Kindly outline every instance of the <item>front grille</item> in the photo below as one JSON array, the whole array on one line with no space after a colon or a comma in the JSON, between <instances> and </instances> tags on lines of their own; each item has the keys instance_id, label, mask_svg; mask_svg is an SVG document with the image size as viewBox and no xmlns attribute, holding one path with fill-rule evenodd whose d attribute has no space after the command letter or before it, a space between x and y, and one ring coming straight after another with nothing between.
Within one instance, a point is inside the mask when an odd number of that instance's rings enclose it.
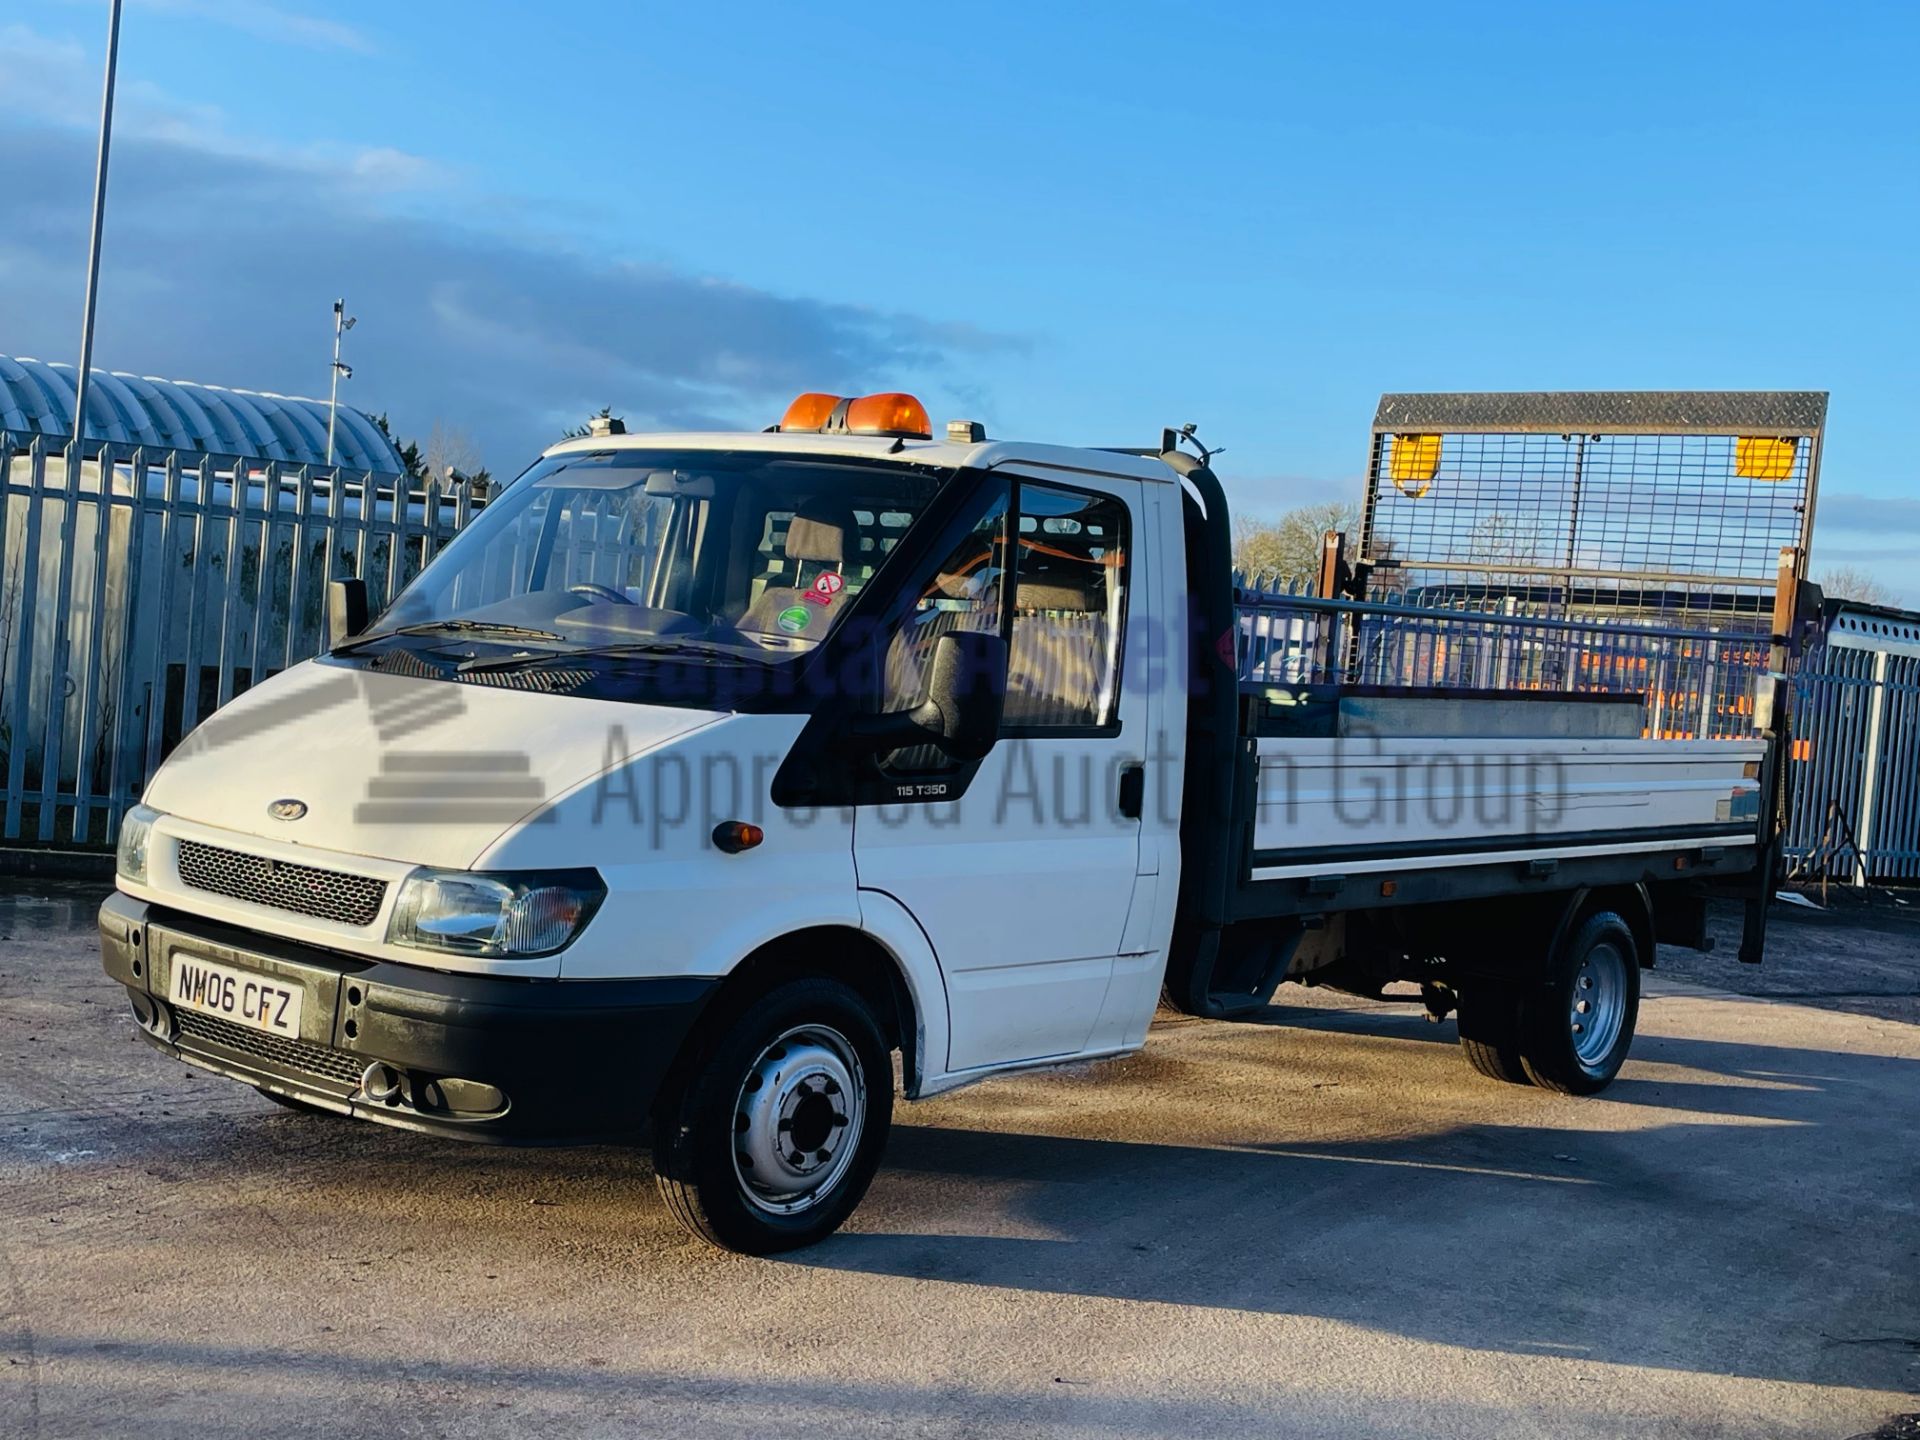
<instances>
[{"instance_id":1,"label":"front grille","mask_svg":"<svg viewBox=\"0 0 1920 1440\"><path fill-rule=\"evenodd\" d=\"M370 926L379 914L387 886L383 880L264 857L184 839L179 842L177 865L181 881L187 886L260 905L360 927Z\"/></svg>"},{"instance_id":2,"label":"front grille","mask_svg":"<svg viewBox=\"0 0 1920 1440\"><path fill-rule=\"evenodd\" d=\"M323 1083L355 1089L367 1062L359 1057L301 1041L264 1033L220 1018L177 1006L174 1011L181 1040L198 1040L297 1071Z\"/></svg>"}]
</instances>

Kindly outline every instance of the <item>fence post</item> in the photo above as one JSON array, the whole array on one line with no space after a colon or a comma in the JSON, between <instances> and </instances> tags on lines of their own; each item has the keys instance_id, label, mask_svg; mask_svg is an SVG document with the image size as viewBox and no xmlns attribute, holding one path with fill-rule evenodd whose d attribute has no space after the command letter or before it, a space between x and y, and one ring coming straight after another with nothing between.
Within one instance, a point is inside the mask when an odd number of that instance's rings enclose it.
<instances>
[{"instance_id":1,"label":"fence post","mask_svg":"<svg viewBox=\"0 0 1920 1440\"><path fill-rule=\"evenodd\" d=\"M125 571L121 581L122 609L117 621L120 644L112 746L107 789L107 838L116 839L119 824L130 802L126 795L129 751L138 744L140 736L131 723L135 709L133 672L139 654L138 629L141 612L140 596L145 544L145 502L148 466L144 447L133 450L130 477ZM144 777L145 771L136 768L133 773ZM161 615L156 626L165 626Z\"/></svg>"},{"instance_id":2,"label":"fence post","mask_svg":"<svg viewBox=\"0 0 1920 1440\"><path fill-rule=\"evenodd\" d=\"M281 653L281 668L291 668L303 656L299 642L303 616L302 603L306 581L306 552L309 542L309 515L313 502L313 466L301 463L297 472L291 521L291 543L288 587L287 628Z\"/></svg>"},{"instance_id":3,"label":"fence post","mask_svg":"<svg viewBox=\"0 0 1920 1440\"><path fill-rule=\"evenodd\" d=\"M1319 568L1314 593L1322 599L1333 600L1339 599L1344 569L1344 534L1333 529L1323 533ZM1317 666L1328 683L1339 684L1343 678L1346 642L1342 613L1336 611L1328 614L1319 640L1323 648Z\"/></svg>"},{"instance_id":4,"label":"fence post","mask_svg":"<svg viewBox=\"0 0 1920 1440\"><path fill-rule=\"evenodd\" d=\"M113 718L111 714L101 716L106 667L110 662L107 640L108 573L111 560L113 494L117 465L111 444L102 444L98 465L98 484L92 550L92 572L88 579L85 632L74 690L78 721L75 739L74 803L68 834L76 846L88 843L94 795L92 753L97 741L105 739L99 720ZM63 623L70 623L72 616L63 616Z\"/></svg>"},{"instance_id":5,"label":"fence post","mask_svg":"<svg viewBox=\"0 0 1920 1440\"><path fill-rule=\"evenodd\" d=\"M1716 664L1719 641L1708 641L1705 646L1705 655L1701 683L1702 699L1696 739L1718 738L1715 733L1716 697Z\"/></svg>"},{"instance_id":6,"label":"fence post","mask_svg":"<svg viewBox=\"0 0 1920 1440\"><path fill-rule=\"evenodd\" d=\"M57 574L51 624L50 673L39 788L38 840L51 843L55 837L66 724L71 644L72 593L76 564L75 543L80 491L84 478L85 461L81 442L76 439L68 445L63 464L62 508L58 531Z\"/></svg>"},{"instance_id":7,"label":"fence post","mask_svg":"<svg viewBox=\"0 0 1920 1440\"><path fill-rule=\"evenodd\" d=\"M35 684L34 661L42 526L48 493L47 475L48 449L44 437L35 434L27 443L28 483L25 492L21 543L17 553L20 573L17 609L13 618L14 672L9 681L8 710L7 798L4 833L7 840L22 838L26 763L34 698L44 688ZM7 455L8 506L15 492L12 479L16 451Z\"/></svg>"},{"instance_id":8,"label":"fence post","mask_svg":"<svg viewBox=\"0 0 1920 1440\"><path fill-rule=\"evenodd\" d=\"M222 576L224 595L222 600L216 655L217 670L213 706L216 711L233 699L237 654L242 638L239 634L245 542L245 511L251 487L250 458L234 457L225 549Z\"/></svg>"},{"instance_id":9,"label":"fence post","mask_svg":"<svg viewBox=\"0 0 1920 1440\"><path fill-rule=\"evenodd\" d=\"M1875 841L1875 816L1884 724L1889 688L1887 675L1890 653L1882 648L1874 653L1866 742L1863 753L1861 786L1856 814L1859 818L1855 848L1855 886L1868 886L1870 875L1869 856Z\"/></svg>"}]
</instances>

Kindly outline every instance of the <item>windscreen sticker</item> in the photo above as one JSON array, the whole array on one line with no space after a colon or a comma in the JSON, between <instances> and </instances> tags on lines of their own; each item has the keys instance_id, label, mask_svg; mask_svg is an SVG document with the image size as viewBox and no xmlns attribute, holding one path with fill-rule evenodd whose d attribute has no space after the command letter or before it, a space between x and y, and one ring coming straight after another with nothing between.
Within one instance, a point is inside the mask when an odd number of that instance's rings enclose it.
<instances>
[{"instance_id":1,"label":"windscreen sticker","mask_svg":"<svg viewBox=\"0 0 1920 1440\"><path fill-rule=\"evenodd\" d=\"M805 601L822 606L830 605L833 598L844 590L845 584L844 577L836 572L824 572L814 579L812 587L805 592L802 597Z\"/></svg>"},{"instance_id":2,"label":"windscreen sticker","mask_svg":"<svg viewBox=\"0 0 1920 1440\"><path fill-rule=\"evenodd\" d=\"M811 615L804 606L796 605L783 610L777 617L777 623L780 630L786 633L796 635L804 632L810 623Z\"/></svg>"}]
</instances>

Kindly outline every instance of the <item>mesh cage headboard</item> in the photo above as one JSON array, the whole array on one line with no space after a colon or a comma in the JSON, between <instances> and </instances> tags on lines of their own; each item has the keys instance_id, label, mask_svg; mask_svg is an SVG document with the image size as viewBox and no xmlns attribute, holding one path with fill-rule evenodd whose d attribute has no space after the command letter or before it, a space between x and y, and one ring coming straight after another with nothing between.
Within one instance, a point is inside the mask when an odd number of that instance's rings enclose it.
<instances>
[{"instance_id":1,"label":"mesh cage headboard","mask_svg":"<svg viewBox=\"0 0 1920 1440\"><path fill-rule=\"evenodd\" d=\"M1568 615L1742 617L1764 624L1775 591L1782 547L1795 547L1803 570L1813 522L1820 448L1828 398L1826 392L1543 392L1383 395L1373 424L1360 553L1374 561L1369 594L1423 604Z\"/></svg>"}]
</instances>

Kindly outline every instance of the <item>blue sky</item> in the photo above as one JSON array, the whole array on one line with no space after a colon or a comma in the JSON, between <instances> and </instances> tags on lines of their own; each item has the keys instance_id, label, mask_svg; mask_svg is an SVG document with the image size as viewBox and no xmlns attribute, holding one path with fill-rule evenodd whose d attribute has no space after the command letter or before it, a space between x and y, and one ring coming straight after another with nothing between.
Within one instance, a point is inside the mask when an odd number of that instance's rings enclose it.
<instances>
[{"instance_id":1,"label":"blue sky","mask_svg":"<svg viewBox=\"0 0 1920 1440\"><path fill-rule=\"evenodd\" d=\"M358 312L349 398L423 437L435 422L468 433L496 470L512 470L580 413L610 402L634 424L768 423L793 389L917 388L938 418L966 413L1000 434L1099 444L1147 443L1162 424L1198 420L1242 505L1260 513L1357 490L1372 409L1383 389L1820 388L1834 391L1816 562L1861 564L1920 602L1920 493L1914 488L1920 108L1912 78L1920 9L1904 5L999 5L816 10L761 6L521 5L129 0L96 361L110 367L300 393L323 392L332 296ZM8 0L0 13L0 247L0 352L66 359L74 348L105 0Z\"/></svg>"}]
</instances>

